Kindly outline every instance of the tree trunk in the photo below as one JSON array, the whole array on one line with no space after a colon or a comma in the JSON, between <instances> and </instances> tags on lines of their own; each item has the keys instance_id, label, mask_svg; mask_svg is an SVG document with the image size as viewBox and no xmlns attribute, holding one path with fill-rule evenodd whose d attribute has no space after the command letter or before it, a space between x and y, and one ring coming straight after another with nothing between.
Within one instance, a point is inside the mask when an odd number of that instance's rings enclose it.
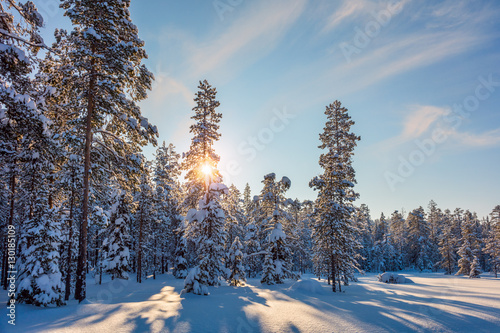
<instances>
[{"instance_id":1,"label":"tree trunk","mask_svg":"<svg viewBox=\"0 0 500 333\"><path fill-rule=\"evenodd\" d=\"M96 83L95 60L93 57L91 63L91 71L88 94L87 106L86 129L85 135L86 135L84 154L84 172L83 191L82 219L80 227L79 248L79 253L76 276L75 298L81 302L86 298L86 277L87 255L87 233L89 210L90 169L91 159L92 127L92 121L94 110L94 88ZM92 54L95 53L95 46L92 44Z\"/></svg>"},{"instance_id":2,"label":"tree trunk","mask_svg":"<svg viewBox=\"0 0 500 333\"><path fill-rule=\"evenodd\" d=\"M143 208L141 205L140 209L139 228L139 237L137 249L137 281L138 283L142 283L142 248L143 228ZM145 203L141 203L142 206Z\"/></svg>"},{"instance_id":3,"label":"tree trunk","mask_svg":"<svg viewBox=\"0 0 500 333\"><path fill-rule=\"evenodd\" d=\"M95 243L94 258L94 270L96 273L97 266L99 262L99 231L96 227L95 239Z\"/></svg>"},{"instance_id":4,"label":"tree trunk","mask_svg":"<svg viewBox=\"0 0 500 333\"><path fill-rule=\"evenodd\" d=\"M157 242L155 237L154 244L154 248L153 265L153 279L156 279L157 261L157 243Z\"/></svg>"},{"instance_id":5,"label":"tree trunk","mask_svg":"<svg viewBox=\"0 0 500 333\"><path fill-rule=\"evenodd\" d=\"M448 274L450 275L452 274L451 259L450 253L448 250Z\"/></svg>"},{"instance_id":6,"label":"tree trunk","mask_svg":"<svg viewBox=\"0 0 500 333\"><path fill-rule=\"evenodd\" d=\"M73 227L74 204L74 198L75 194L74 187L72 187L70 203L69 229L68 237L67 262L67 267L65 285L65 301L69 300L71 289L71 276L72 254L72 249ZM73 171L73 177L74 175L74 169Z\"/></svg>"},{"instance_id":7,"label":"tree trunk","mask_svg":"<svg viewBox=\"0 0 500 333\"><path fill-rule=\"evenodd\" d=\"M331 271L330 273L332 285L332 291L335 292L336 292L336 269L335 260L333 254L331 256L330 262L331 260Z\"/></svg>"},{"instance_id":8,"label":"tree trunk","mask_svg":"<svg viewBox=\"0 0 500 333\"><path fill-rule=\"evenodd\" d=\"M162 249L161 262L161 270L162 274L165 274L165 261L164 248Z\"/></svg>"}]
</instances>

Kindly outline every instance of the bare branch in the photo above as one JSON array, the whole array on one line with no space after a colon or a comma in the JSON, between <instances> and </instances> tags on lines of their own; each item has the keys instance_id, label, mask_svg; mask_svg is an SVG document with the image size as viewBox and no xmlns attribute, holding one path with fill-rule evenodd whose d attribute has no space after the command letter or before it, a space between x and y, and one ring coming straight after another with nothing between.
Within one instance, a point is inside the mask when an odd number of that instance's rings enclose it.
<instances>
[{"instance_id":1,"label":"bare branch","mask_svg":"<svg viewBox=\"0 0 500 333\"><path fill-rule=\"evenodd\" d=\"M44 48L49 51L55 53L57 53L56 52L44 44L35 44L28 41L14 34L12 34L7 31L3 29L0 29L0 34L1 34L9 38L11 38L19 41L30 46L35 47Z\"/></svg>"}]
</instances>

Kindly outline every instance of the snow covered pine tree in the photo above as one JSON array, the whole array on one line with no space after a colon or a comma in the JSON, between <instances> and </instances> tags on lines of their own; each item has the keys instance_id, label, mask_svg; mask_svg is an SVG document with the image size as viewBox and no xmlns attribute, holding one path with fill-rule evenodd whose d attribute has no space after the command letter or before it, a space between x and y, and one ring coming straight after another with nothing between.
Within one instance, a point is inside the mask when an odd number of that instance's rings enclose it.
<instances>
[{"instance_id":1,"label":"snow covered pine tree","mask_svg":"<svg viewBox=\"0 0 500 333\"><path fill-rule=\"evenodd\" d=\"M80 227L79 255L76 276L75 298L82 302L86 297L85 273L87 264L87 233L89 213L90 175L92 151L98 146L103 148L102 154L109 154L109 162L117 164L105 170L116 170L115 174L118 179L123 179L126 174L140 169L140 159L138 155L141 147L149 143L156 144L157 129L142 116L137 102L147 97L147 90L151 88L152 75L141 62L147 56L144 50L144 42L138 38L138 29L131 21L129 9L130 1L112 0L104 1L78 0L63 0L61 6L75 27L68 38L73 47L69 56L79 76L74 78L72 87L78 96L82 106L78 111L86 114L82 211L82 219ZM128 181L124 178L123 187L127 186Z\"/></svg>"},{"instance_id":2,"label":"snow covered pine tree","mask_svg":"<svg viewBox=\"0 0 500 333\"><path fill-rule=\"evenodd\" d=\"M350 277L351 279L358 264L355 258L355 253L359 245L356 239L356 227L353 223L351 217L354 212L353 202L359 195L353 191L355 181L355 172L352 166L352 156L357 141L361 139L349 130L354 123L351 119L346 108L342 106L338 100L326 107L327 121L320 139L322 143L318 148L328 150L320 156L319 164L324 170L323 174L312 179L309 186L319 191L316 202L314 215L315 219L313 239L316 244L316 251L321 251L324 260L328 263L329 275L332 282L332 290L336 293L336 281L341 291L341 281L347 282Z\"/></svg>"},{"instance_id":3,"label":"snow covered pine tree","mask_svg":"<svg viewBox=\"0 0 500 333\"><path fill-rule=\"evenodd\" d=\"M227 266L229 276L228 277L229 284L233 286L238 286L242 285L246 282L245 273L245 269L243 263L243 253L242 251L243 247L240 241L238 236L236 236L229 250L226 260L226 268Z\"/></svg>"},{"instance_id":4,"label":"snow covered pine tree","mask_svg":"<svg viewBox=\"0 0 500 333\"><path fill-rule=\"evenodd\" d=\"M220 182L220 175L216 167L220 158L215 152L213 148L213 143L219 139L220 135L218 132L220 119L222 118L222 114L216 112L216 108L221 104L216 99L216 88L211 86L206 80L199 82L198 91L194 100L197 104L192 110L196 113L190 118L196 121L190 128L190 132L194 135L192 139L189 151L183 155L184 159L181 168L187 172L185 178L187 181L187 194L184 203L184 208L187 210L198 207L198 201L203 195L205 188L205 177L204 170L210 169L214 182Z\"/></svg>"},{"instance_id":5,"label":"snow covered pine tree","mask_svg":"<svg viewBox=\"0 0 500 333\"><path fill-rule=\"evenodd\" d=\"M180 155L175 152L175 148L173 144L166 146L165 142L156 151L154 167L155 199L155 209L158 223L161 227L161 234L159 239L161 250L161 259L162 273L169 270L169 262L175 262L170 258L175 258L175 254L182 236L178 231L181 225L182 218L180 214L180 204L181 190L178 178L180 174L180 169L179 161Z\"/></svg>"},{"instance_id":6,"label":"snow covered pine tree","mask_svg":"<svg viewBox=\"0 0 500 333\"><path fill-rule=\"evenodd\" d=\"M276 176L273 172L264 176L264 187L262 191L262 200L263 208L268 217L263 221L267 233L262 248L266 249L262 272L261 283L270 285L275 284L282 284L286 278L298 279L298 276L292 272L292 254L284 232L282 223L288 215L284 210L284 206L286 201L284 195L291 185L291 181L288 177L284 176L280 181L276 181Z\"/></svg>"},{"instance_id":7,"label":"snow covered pine tree","mask_svg":"<svg viewBox=\"0 0 500 333\"><path fill-rule=\"evenodd\" d=\"M47 203L48 193L42 190L38 192L38 196L35 203L33 216L27 221L23 235L28 246L24 250L22 255L23 259L19 266L19 284L17 290L19 301L40 306L59 306L64 304L63 297L63 288L62 275L59 269L60 259L59 248L61 239L60 224L55 217L55 209L47 209Z\"/></svg>"},{"instance_id":8,"label":"snow covered pine tree","mask_svg":"<svg viewBox=\"0 0 500 333\"><path fill-rule=\"evenodd\" d=\"M196 294L208 295L207 286L220 286L220 280L227 275L224 262L225 252L225 243L227 235L225 228L225 215L220 203L220 195L227 193L228 189L224 184L213 183L208 186L207 192L199 203L199 210L191 209L188 213L186 218L189 222L189 227L188 236L198 245L197 252L197 257L198 265L193 269L196 273L190 272L185 281L185 291L191 291ZM199 284L199 288L194 287Z\"/></svg>"},{"instance_id":9,"label":"snow covered pine tree","mask_svg":"<svg viewBox=\"0 0 500 333\"><path fill-rule=\"evenodd\" d=\"M21 164L28 163L32 164L34 151L25 151L35 142L43 135L46 139L50 136L47 132L48 120L38 107L44 102L39 98L39 94L31 77L36 55L39 49L45 46L43 40L39 34L39 28L43 26L43 19L32 2L28 0L24 5L15 1L2 2L0 6L0 163L2 169L0 180L0 189L5 188L2 205L6 213L5 224L16 228L14 218L17 213L15 207L16 202L23 187L18 181L20 177ZM7 289L7 238L5 233L1 236L2 242L2 272L1 283L4 289ZM25 215L22 211L18 213Z\"/></svg>"},{"instance_id":10,"label":"snow covered pine tree","mask_svg":"<svg viewBox=\"0 0 500 333\"><path fill-rule=\"evenodd\" d=\"M491 267L496 279L500 270L500 205L497 205L493 210L490 215L491 215L491 222L492 226L490 232L490 234L487 240L486 251L490 256Z\"/></svg>"},{"instance_id":11,"label":"snow covered pine tree","mask_svg":"<svg viewBox=\"0 0 500 333\"><path fill-rule=\"evenodd\" d=\"M216 113L215 109L220 104L216 99L216 90L205 80L199 84L199 89L194 100L197 104L193 109L195 115L191 117L197 122L190 127L190 132L194 134L190 149L185 155L183 167L187 172L186 176L187 182L187 195L184 201L184 208L190 208L186 216L187 226L185 232L186 239L196 247L196 259L197 265L190 272L185 281L185 291L197 294L208 295L208 286L219 285L222 278L226 276L226 270L224 261L225 255L225 245L227 234L225 227L225 214L220 201L220 195L228 193L228 188L220 183L221 179L217 166L219 159L213 148L214 141L218 140L220 135L217 131L219 127L218 123L222 117L221 113ZM199 209L194 208L196 201Z\"/></svg>"},{"instance_id":12,"label":"snow covered pine tree","mask_svg":"<svg viewBox=\"0 0 500 333\"><path fill-rule=\"evenodd\" d=\"M108 235L103 242L104 260L103 268L105 272L112 274L112 278L127 279L129 278L127 273L130 269L130 250L129 252L130 240L129 226L130 224L130 215L129 206L131 199L127 198L127 194L123 192L116 195L115 202L111 208L111 216L109 225L108 225L106 234Z\"/></svg>"},{"instance_id":13,"label":"snow covered pine tree","mask_svg":"<svg viewBox=\"0 0 500 333\"><path fill-rule=\"evenodd\" d=\"M480 271L478 258L479 246L479 242L477 230L478 221L474 214L467 210L464 215L464 219L461 226L462 234L461 245L458 251L460 258L458 262L459 270L455 275L467 275L471 278L478 278L481 272Z\"/></svg>"}]
</instances>

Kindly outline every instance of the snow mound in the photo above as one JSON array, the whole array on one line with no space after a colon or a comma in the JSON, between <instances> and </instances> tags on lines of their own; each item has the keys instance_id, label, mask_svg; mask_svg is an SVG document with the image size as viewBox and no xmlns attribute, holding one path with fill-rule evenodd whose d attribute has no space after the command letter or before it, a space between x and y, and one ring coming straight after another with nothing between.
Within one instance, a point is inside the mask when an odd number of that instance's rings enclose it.
<instances>
[{"instance_id":1,"label":"snow mound","mask_svg":"<svg viewBox=\"0 0 500 333\"><path fill-rule=\"evenodd\" d=\"M296 291L300 291L306 293L318 294L322 294L324 291L321 283L315 280L300 280L296 282L290 287L290 290Z\"/></svg>"},{"instance_id":2,"label":"snow mound","mask_svg":"<svg viewBox=\"0 0 500 333\"><path fill-rule=\"evenodd\" d=\"M97 302L93 302L90 300L86 298L87 299L83 299L85 300L79 302L80 305L97 304Z\"/></svg>"},{"instance_id":3,"label":"snow mound","mask_svg":"<svg viewBox=\"0 0 500 333\"><path fill-rule=\"evenodd\" d=\"M403 275L399 275L394 273L386 272L384 273L379 275L378 278L379 282L390 283L398 284L407 283L412 283L413 281L404 277Z\"/></svg>"}]
</instances>

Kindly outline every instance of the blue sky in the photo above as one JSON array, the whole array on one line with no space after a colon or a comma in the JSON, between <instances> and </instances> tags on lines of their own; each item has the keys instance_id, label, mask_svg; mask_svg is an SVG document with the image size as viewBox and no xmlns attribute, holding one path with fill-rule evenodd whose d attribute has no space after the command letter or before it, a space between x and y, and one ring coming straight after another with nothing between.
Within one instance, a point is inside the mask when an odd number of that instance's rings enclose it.
<instances>
[{"instance_id":1,"label":"blue sky","mask_svg":"<svg viewBox=\"0 0 500 333\"><path fill-rule=\"evenodd\" d=\"M259 193L264 175L271 172L291 178L290 197L313 200L317 194L308 187L309 180L320 173L318 138L325 122L324 111L326 105L339 98L356 123L352 130L362 137L354 156L360 197L358 204L367 203L375 219L383 212L387 215L396 209L409 211L434 199L442 209L460 207L478 212L480 217L489 213L500 201L500 5L497 1L385 1L353 0L349 1L301 0L139 1L132 1L132 18L145 42L149 58L146 63L157 79L148 99L141 103L143 112L160 130L159 141L172 142L181 153L189 148L193 99L199 80L206 79L217 88L223 116L220 126L222 137L215 147L222 160L219 166L227 184L233 183L242 190L247 181L255 194ZM37 0L37 5L47 21L45 35L48 42L54 28L67 26L67 20L55 6L57 0ZM146 156L152 156L153 148L146 148Z\"/></svg>"}]
</instances>

